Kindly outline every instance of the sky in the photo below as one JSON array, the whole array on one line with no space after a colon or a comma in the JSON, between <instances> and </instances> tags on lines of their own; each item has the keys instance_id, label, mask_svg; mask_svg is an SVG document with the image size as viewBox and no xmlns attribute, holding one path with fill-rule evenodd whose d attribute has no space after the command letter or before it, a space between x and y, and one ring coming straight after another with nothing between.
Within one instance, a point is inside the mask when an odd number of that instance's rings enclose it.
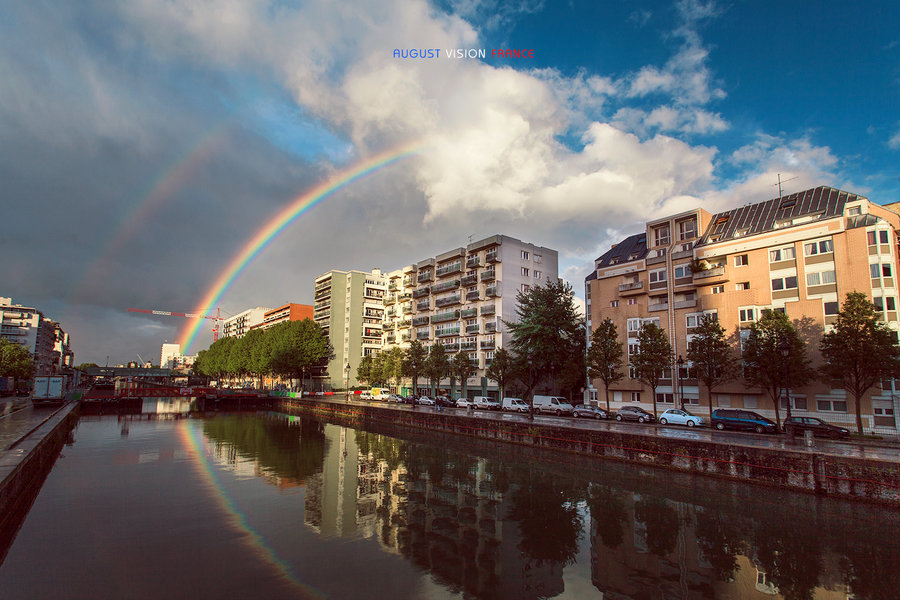
<instances>
[{"instance_id":1,"label":"sky","mask_svg":"<svg viewBox=\"0 0 900 600\"><path fill-rule=\"evenodd\" d=\"M332 269L392 270L498 232L560 251L559 273L583 297L583 282L595 258L650 219L698 206L714 211L777 197L779 173L787 194L823 184L863 195L879 204L900 201L900 8L896 1L845 3L719 1L363 0L130 0L0 2L0 295L39 309L70 333L76 362L158 361L162 342L177 340L192 321L127 312L127 307L192 313L247 241L308 190L378 157L415 147L417 151L344 186L292 222L241 271L216 305L227 317L254 306L311 303L314 277ZM485 58L455 58L455 49L485 49ZM210 327L205 325L190 353L212 342ZM497 50L526 50L524 57L491 56ZM436 50L428 58L409 58L409 50Z\"/></svg>"}]
</instances>

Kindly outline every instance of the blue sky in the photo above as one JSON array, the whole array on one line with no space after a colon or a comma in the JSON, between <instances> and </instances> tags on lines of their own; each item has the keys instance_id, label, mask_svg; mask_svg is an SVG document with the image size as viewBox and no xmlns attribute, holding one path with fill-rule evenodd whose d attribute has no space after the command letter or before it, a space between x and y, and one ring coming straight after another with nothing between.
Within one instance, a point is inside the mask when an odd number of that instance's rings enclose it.
<instances>
[{"instance_id":1,"label":"blue sky","mask_svg":"<svg viewBox=\"0 0 900 600\"><path fill-rule=\"evenodd\" d=\"M900 202L900 5L895 2L828 3L790 2L612 2L361 0L247 1L134 0L129 3L39 1L7 5L0 27L0 170L4 214L26 206L41 222L6 230L0 248L8 259L0 269L1 295L42 308L72 333L78 361L155 356L163 340L174 340L185 323L125 312L128 307L188 311L246 240L292 199L334 172L378 153L416 142L429 150L347 188L290 227L237 281L220 307L229 315L252 306L311 301L313 278L329 269L392 269L497 232L560 250L560 271L579 293L591 261L646 220L699 204L713 210L772 198L781 172L787 193L823 184L866 195L877 203ZM533 48L535 59L414 61L393 59L394 48ZM143 215L126 242L112 255L105 250L133 214ZM179 161L195 147L215 148L178 171ZM212 132L223 132L221 144L201 146ZM147 194L160 181L168 183L147 206Z\"/></svg>"}]
</instances>

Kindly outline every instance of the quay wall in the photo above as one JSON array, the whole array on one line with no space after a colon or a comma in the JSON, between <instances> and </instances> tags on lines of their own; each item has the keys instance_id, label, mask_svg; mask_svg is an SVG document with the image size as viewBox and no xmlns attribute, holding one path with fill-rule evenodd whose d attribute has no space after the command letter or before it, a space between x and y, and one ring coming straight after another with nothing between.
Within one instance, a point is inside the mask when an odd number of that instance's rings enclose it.
<instances>
[{"instance_id":1,"label":"quay wall","mask_svg":"<svg viewBox=\"0 0 900 600\"><path fill-rule=\"evenodd\" d=\"M900 507L900 465L894 461L838 456L808 451L753 447L701 440L675 439L634 432L582 429L521 420L505 420L432 411L429 407L413 411L374 405L347 404L310 398L297 399L281 399L277 406L280 410L324 416L337 423L370 430L379 424L388 424L412 431L446 433L589 457L610 459L678 471L712 476L747 483L758 484L838 498L861 500Z\"/></svg>"},{"instance_id":2,"label":"quay wall","mask_svg":"<svg viewBox=\"0 0 900 600\"><path fill-rule=\"evenodd\" d=\"M21 439L0 452L0 562L1 564L19 528L58 456L71 431L77 422L80 413L78 402L71 402L64 405L38 426Z\"/></svg>"}]
</instances>

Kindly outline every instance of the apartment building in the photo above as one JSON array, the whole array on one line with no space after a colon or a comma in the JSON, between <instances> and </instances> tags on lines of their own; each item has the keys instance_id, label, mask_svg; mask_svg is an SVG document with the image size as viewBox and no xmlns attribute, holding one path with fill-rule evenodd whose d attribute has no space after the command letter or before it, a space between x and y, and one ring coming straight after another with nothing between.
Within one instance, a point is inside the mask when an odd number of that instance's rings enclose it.
<instances>
[{"instance_id":1,"label":"apartment building","mask_svg":"<svg viewBox=\"0 0 900 600\"><path fill-rule=\"evenodd\" d=\"M222 337L241 337L254 327L261 325L264 321L266 313L272 308L257 306L243 311L222 321Z\"/></svg>"},{"instance_id":2,"label":"apartment building","mask_svg":"<svg viewBox=\"0 0 900 600\"><path fill-rule=\"evenodd\" d=\"M314 306L294 303L289 303L282 306L268 310L264 314L262 323L253 326L264 329L268 329L280 323L290 321L301 321L307 318L314 319Z\"/></svg>"},{"instance_id":3,"label":"apartment building","mask_svg":"<svg viewBox=\"0 0 900 600\"><path fill-rule=\"evenodd\" d=\"M394 346L405 347L414 338L429 348L432 344L441 343L448 354L468 352L477 374L467 382L469 394L498 395L497 386L484 375L498 348L509 345L509 333L505 331L501 321L516 321L516 294L558 279L558 251L497 234L421 261L389 274L388 292L385 297L384 346L386 350ZM427 391L421 378L419 393ZM441 383L444 388L450 384L448 379Z\"/></svg>"},{"instance_id":4,"label":"apartment building","mask_svg":"<svg viewBox=\"0 0 900 600\"><path fill-rule=\"evenodd\" d=\"M35 375L45 375L70 374L74 359L74 354L70 348L68 334L63 331L59 324L45 317L41 311L35 308L12 303L11 297L0 297L0 337L18 344L32 354L35 368Z\"/></svg>"},{"instance_id":5,"label":"apartment building","mask_svg":"<svg viewBox=\"0 0 900 600\"><path fill-rule=\"evenodd\" d=\"M785 313L792 321L807 318L815 330L823 332L835 321L841 303L849 291L863 291L874 301L888 327L898 331L897 243L900 215L861 196L828 187L820 187L712 215L701 208L646 222L644 231L624 239L596 260L585 286L589 330L605 318L613 319L630 356L637 350L637 332L643 322L652 321L666 331L673 348L673 362L656 393L661 410L683 401L700 415L708 411L707 392L690 376L689 364L677 372L677 356L684 356L700 316L713 313L726 331L744 338L746 329L767 308ZM852 422L855 406L845 392L818 380L791 392L793 414L816 416L832 422ZM862 406L866 429L897 434L898 394L890 380L868 394ZM770 398L740 379L715 390L712 407L745 407L775 417ZM627 375L610 389L614 409L631 402L651 407L650 391ZM606 398L601 380L594 380L586 395L591 402ZM817 346L813 343L806 349L815 366L821 363Z\"/></svg>"},{"instance_id":6,"label":"apartment building","mask_svg":"<svg viewBox=\"0 0 900 600\"><path fill-rule=\"evenodd\" d=\"M387 290L387 278L380 269L374 269L370 272L332 270L315 278L314 297L314 321L322 327L332 344L335 358L330 361L326 372L313 377L322 388L344 388L349 380L350 387L356 385L356 372L362 357L380 351L382 344L383 323L385 308L383 300Z\"/></svg>"}]
</instances>

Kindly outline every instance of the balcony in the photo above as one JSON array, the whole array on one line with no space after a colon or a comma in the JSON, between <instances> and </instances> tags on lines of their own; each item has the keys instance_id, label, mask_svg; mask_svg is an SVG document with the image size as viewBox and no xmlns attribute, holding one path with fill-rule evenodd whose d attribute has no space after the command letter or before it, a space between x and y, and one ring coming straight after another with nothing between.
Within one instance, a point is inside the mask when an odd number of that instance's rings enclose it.
<instances>
[{"instance_id":1,"label":"balcony","mask_svg":"<svg viewBox=\"0 0 900 600\"><path fill-rule=\"evenodd\" d=\"M441 307L448 306L461 303L461 294L454 294L450 296L437 299L435 303L436 307Z\"/></svg>"},{"instance_id":2,"label":"balcony","mask_svg":"<svg viewBox=\"0 0 900 600\"><path fill-rule=\"evenodd\" d=\"M409 319L404 319L397 324L401 328L409 328L411 325L411 320Z\"/></svg>"},{"instance_id":3,"label":"balcony","mask_svg":"<svg viewBox=\"0 0 900 600\"><path fill-rule=\"evenodd\" d=\"M460 286L460 279L455 279L457 280L448 281L435 284L432 288L432 293L438 293L454 289L458 289Z\"/></svg>"},{"instance_id":4,"label":"balcony","mask_svg":"<svg viewBox=\"0 0 900 600\"><path fill-rule=\"evenodd\" d=\"M482 272L480 276L481 282L491 281L495 279L496 273L494 269L490 269Z\"/></svg>"},{"instance_id":5,"label":"balcony","mask_svg":"<svg viewBox=\"0 0 900 600\"><path fill-rule=\"evenodd\" d=\"M480 342L480 347L482 350L489 349L493 349L495 348L495 344L494 340L484 340Z\"/></svg>"},{"instance_id":6,"label":"balcony","mask_svg":"<svg viewBox=\"0 0 900 600\"><path fill-rule=\"evenodd\" d=\"M314 314L314 320L327 319L330 317L330 310L323 310L321 311L315 311Z\"/></svg>"},{"instance_id":7,"label":"balcony","mask_svg":"<svg viewBox=\"0 0 900 600\"><path fill-rule=\"evenodd\" d=\"M317 302L314 306L314 310L324 310L330 308L331 304L330 299L329 301L321 302Z\"/></svg>"},{"instance_id":8,"label":"balcony","mask_svg":"<svg viewBox=\"0 0 900 600\"><path fill-rule=\"evenodd\" d=\"M385 343L394 343L396 340L395 336L393 335L389 335L385 337Z\"/></svg>"},{"instance_id":9,"label":"balcony","mask_svg":"<svg viewBox=\"0 0 900 600\"><path fill-rule=\"evenodd\" d=\"M497 331L497 323L492 321L492 322L485 323L485 333L496 333Z\"/></svg>"},{"instance_id":10,"label":"balcony","mask_svg":"<svg viewBox=\"0 0 900 600\"><path fill-rule=\"evenodd\" d=\"M435 337L442 337L455 336L459 335L460 331L460 327L452 327L444 329L435 331Z\"/></svg>"},{"instance_id":11,"label":"balcony","mask_svg":"<svg viewBox=\"0 0 900 600\"><path fill-rule=\"evenodd\" d=\"M664 253L662 256L657 256L649 257L649 255L646 259L646 265L648 266L652 265L666 262L666 257Z\"/></svg>"},{"instance_id":12,"label":"balcony","mask_svg":"<svg viewBox=\"0 0 900 600\"><path fill-rule=\"evenodd\" d=\"M486 287L485 293L487 297L500 297L501 295L499 285L495 285Z\"/></svg>"},{"instance_id":13,"label":"balcony","mask_svg":"<svg viewBox=\"0 0 900 600\"><path fill-rule=\"evenodd\" d=\"M402 302L406 302L411 300L413 296L409 293L403 293L398 295L398 301Z\"/></svg>"},{"instance_id":14,"label":"balcony","mask_svg":"<svg viewBox=\"0 0 900 600\"><path fill-rule=\"evenodd\" d=\"M479 324L475 324L471 325L467 325L465 329L466 334L475 334L479 333L480 328Z\"/></svg>"},{"instance_id":15,"label":"balcony","mask_svg":"<svg viewBox=\"0 0 900 600\"><path fill-rule=\"evenodd\" d=\"M470 309L463 309L459 315L463 318L467 318L476 317L478 313L478 308L472 308Z\"/></svg>"},{"instance_id":16,"label":"balcony","mask_svg":"<svg viewBox=\"0 0 900 600\"><path fill-rule=\"evenodd\" d=\"M380 327L376 329L371 327L364 327L363 330L362 337L367 338L381 338L382 332Z\"/></svg>"},{"instance_id":17,"label":"balcony","mask_svg":"<svg viewBox=\"0 0 900 600\"><path fill-rule=\"evenodd\" d=\"M718 266L692 273L694 285L712 285L727 282L728 278L725 273L725 266Z\"/></svg>"},{"instance_id":18,"label":"balcony","mask_svg":"<svg viewBox=\"0 0 900 600\"><path fill-rule=\"evenodd\" d=\"M396 299L395 295L393 294L389 294L383 298L383 303L386 305L391 305L395 303Z\"/></svg>"},{"instance_id":19,"label":"balcony","mask_svg":"<svg viewBox=\"0 0 900 600\"><path fill-rule=\"evenodd\" d=\"M496 306L492 304L491 305L487 305L480 308L480 312L481 316L488 316L496 314Z\"/></svg>"},{"instance_id":20,"label":"balcony","mask_svg":"<svg viewBox=\"0 0 900 600\"><path fill-rule=\"evenodd\" d=\"M648 311L651 312L667 310L670 304L667 303L660 303L656 304L652 304L648 306Z\"/></svg>"},{"instance_id":21,"label":"balcony","mask_svg":"<svg viewBox=\"0 0 900 600\"><path fill-rule=\"evenodd\" d=\"M678 301L674 302L674 309L680 309L691 308L696 307L697 303L697 299L688 300Z\"/></svg>"},{"instance_id":22,"label":"balcony","mask_svg":"<svg viewBox=\"0 0 900 600\"><path fill-rule=\"evenodd\" d=\"M475 273L470 275L466 275L462 277L460 281L462 286L466 286L467 287L476 284L478 281L478 277Z\"/></svg>"},{"instance_id":23,"label":"balcony","mask_svg":"<svg viewBox=\"0 0 900 600\"><path fill-rule=\"evenodd\" d=\"M410 276L404 277L402 286L407 287L411 287L415 285L416 285L416 281L414 277Z\"/></svg>"},{"instance_id":24,"label":"balcony","mask_svg":"<svg viewBox=\"0 0 900 600\"><path fill-rule=\"evenodd\" d=\"M452 310L432 315L431 319L431 323L437 323L458 320L460 315L458 310Z\"/></svg>"},{"instance_id":25,"label":"balcony","mask_svg":"<svg viewBox=\"0 0 900 600\"><path fill-rule=\"evenodd\" d=\"M692 248L687 250L683 250L676 252L671 253L672 261L684 258L690 258L693 256L693 252Z\"/></svg>"},{"instance_id":26,"label":"balcony","mask_svg":"<svg viewBox=\"0 0 900 600\"><path fill-rule=\"evenodd\" d=\"M406 342L410 341L411 337L410 334L406 333L405 333L401 335L401 342Z\"/></svg>"},{"instance_id":27,"label":"balcony","mask_svg":"<svg viewBox=\"0 0 900 600\"><path fill-rule=\"evenodd\" d=\"M476 255L477 256L471 256L467 259L466 264L466 268L470 269L475 268L481 265L480 257Z\"/></svg>"},{"instance_id":28,"label":"balcony","mask_svg":"<svg viewBox=\"0 0 900 600\"><path fill-rule=\"evenodd\" d=\"M423 311L430 310L430 299L426 299L418 301L416 307L418 311Z\"/></svg>"},{"instance_id":29,"label":"balcony","mask_svg":"<svg viewBox=\"0 0 900 600\"><path fill-rule=\"evenodd\" d=\"M417 279L418 283L422 283L434 280L434 276L432 271L425 271L418 274Z\"/></svg>"},{"instance_id":30,"label":"balcony","mask_svg":"<svg viewBox=\"0 0 900 600\"><path fill-rule=\"evenodd\" d=\"M388 291L397 291L399 288L398 284L396 280L393 280L389 283L388 287Z\"/></svg>"},{"instance_id":31,"label":"balcony","mask_svg":"<svg viewBox=\"0 0 900 600\"><path fill-rule=\"evenodd\" d=\"M430 332L426 331L421 331L416 333L416 339L419 340L426 340L430 339Z\"/></svg>"},{"instance_id":32,"label":"balcony","mask_svg":"<svg viewBox=\"0 0 900 600\"><path fill-rule=\"evenodd\" d=\"M439 266L436 270L436 277L444 277L448 275L456 273L461 272L462 268L461 262L455 262L450 264Z\"/></svg>"},{"instance_id":33,"label":"balcony","mask_svg":"<svg viewBox=\"0 0 900 600\"><path fill-rule=\"evenodd\" d=\"M426 286L426 287L416 289L412 293L412 297L417 299L430 295L430 287Z\"/></svg>"},{"instance_id":34,"label":"balcony","mask_svg":"<svg viewBox=\"0 0 900 600\"><path fill-rule=\"evenodd\" d=\"M460 343L453 343L451 344L445 344L444 347L445 352L452 353L450 352L455 353L459 351L460 347Z\"/></svg>"},{"instance_id":35,"label":"balcony","mask_svg":"<svg viewBox=\"0 0 900 600\"><path fill-rule=\"evenodd\" d=\"M461 342L460 345L460 351L473 351L477 350L477 342Z\"/></svg>"},{"instance_id":36,"label":"balcony","mask_svg":"<svg viewBox=\"0 0 900 600\"><path fill-rule=\"evenodd\" d=\"M318 292L321 290L327 289L331 287L331 280L330 278L325 281L316 284L315 287L315 291Z\"/></svg>"},{"instance_id":37,"label":"balcony","mask_svg":"<svg viewBox=\"0 0 900 600\"><path fill-rule=\"evenodd\" d=\"M493 263L500 262L501 258L499 248L495 248L486 252L485 259L487 263Z\"/></svg>"},{"instance_id":38,"label":"balcony","mask_svg":"<svg viewBox=\"0 0 900 600\"><path fill-rule=\"evenodd\" d=\"M428 324L430 320L428 316L420 316L412 319L412 326L416 327Z\"/></svg>"},{"instance_id":39,"label":"balcony","mask_svg":"<svg viewBox=\"0 0 900 600\"><path fill-rule=\"evenodd\" d=\"M469 301L475 301L480 300L480 293L478 290L475 290L467 292L466 296L466 300Z\"/></svg>"},{"instance_id":40,"label":"balcony","mask_svg":"<svg viewBox=\"0 0 900 600\"><path fill-rule=\"evenodd\" d=\"M637 281L636 282L632 282L620 284L618 287L619 294L623 296L630 295L636 295L644 292L643 291L644 281Z\"/></svg>"}]
</instances>

